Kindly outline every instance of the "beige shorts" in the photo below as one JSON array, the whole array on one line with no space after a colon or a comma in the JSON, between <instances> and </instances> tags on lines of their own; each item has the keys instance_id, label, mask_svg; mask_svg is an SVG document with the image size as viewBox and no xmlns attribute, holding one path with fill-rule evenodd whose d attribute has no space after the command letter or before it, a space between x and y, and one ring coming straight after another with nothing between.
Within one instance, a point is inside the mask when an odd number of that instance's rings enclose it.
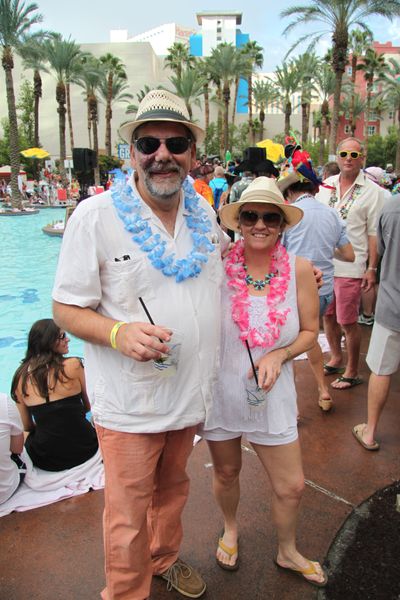
<instances>
[{"instance_id":1,"label":"beige shorts","mask_svg":"<svg viewBox=\"0 0 400 600\"><path fill-rule=\"evenodd\" d=\"M367 364L373 373L377 375L390 375L394 373L398 370L400 362L400 332L394 331L386 328L375 321L372 332L366 360Z\"/></svg>"}]
</instances>

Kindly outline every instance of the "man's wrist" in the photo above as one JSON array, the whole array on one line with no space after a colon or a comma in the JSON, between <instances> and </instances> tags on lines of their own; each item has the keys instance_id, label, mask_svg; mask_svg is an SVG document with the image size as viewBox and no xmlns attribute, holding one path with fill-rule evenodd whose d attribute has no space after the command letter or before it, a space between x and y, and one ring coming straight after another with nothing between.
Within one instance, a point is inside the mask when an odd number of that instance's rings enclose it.
<instances>
[{"instance_id":1,"label":"man's wrist","mask_svg":"<svg viewBox=\"0 0 400 600\"><path fill-rule=\"evenodd\" d=\"M377 268L375 267L369 267L368 266L367 271L371 271L376 272L377 270Z\"/></svg>"}]
</instances>

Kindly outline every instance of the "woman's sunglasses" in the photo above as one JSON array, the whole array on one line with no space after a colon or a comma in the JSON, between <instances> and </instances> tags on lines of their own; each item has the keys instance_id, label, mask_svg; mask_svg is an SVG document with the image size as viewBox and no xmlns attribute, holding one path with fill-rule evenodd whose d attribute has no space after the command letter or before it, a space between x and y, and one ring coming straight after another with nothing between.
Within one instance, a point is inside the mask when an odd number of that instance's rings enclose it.
<instances>
[{"instance_id":1,"label":"woman's sunglasses","mask_svg":"<svg viewBox=\"0 0 400 600\"><path fill-rule=\"evenodd\" d=\"M261 219L266 227L277 228L281 226L284 220L283 216L279 213L271 212L266 212L261 214L255 211L247 210L242 210L239 215L239 224L247 226L253 226Z\"/></svg>"},{"instance_id":2,"label":"woman's sunglasses","mask_svg":"<svg viewBox=\"0 0 400 600\"><path fill-rule=\"evenodd\" d=\"M164 143L171 154L181 154L187 151L192 141L191 139L182 136L165 138L158 138L149 136L145 136L135 140L134 144L138 151L143 154L148 155L152 154L157 151L162 143Z\"/></svg>"},{"instance_id":3,"label":"woman's sunglasses","mask_svg":"<svg viewBox=\"0 0 400 600\"><path fill-rule=\"evenodd\" d=\"M65 332L59 334L57 339L61 341L61 340L65 340L67 336L67 333Z\"/></svg>"},{"instance_id":4,"label":"woman's sunglasses","mask_svg":"<svg viewBox=\"0 0 400 600\"><path fill-rule=\"evenodd\" d=\"M339 157L344 158L350 157L355 160L356 159L363 156L362 152L352 151L347 151L343 150L338 153Z\"/></svg>"}]
</instances>

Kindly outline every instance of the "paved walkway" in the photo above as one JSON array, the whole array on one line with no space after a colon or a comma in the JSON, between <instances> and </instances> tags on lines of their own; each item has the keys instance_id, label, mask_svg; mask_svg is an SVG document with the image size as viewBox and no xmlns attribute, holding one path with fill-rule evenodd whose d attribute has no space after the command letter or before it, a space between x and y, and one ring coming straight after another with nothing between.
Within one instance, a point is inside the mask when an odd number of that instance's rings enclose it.
<instances>
[{"instance_id":1,"label":"paved walkway","mask_svg":"<svg viewBox=\"0 0 400 600\"><path fill-rule=\"evenodd\" d=\"M400 405L398 401L400 389L400 373L395 375L388 403L383 415L378 437L382 445L378 453L366 452L351 436L351 426L366 419L366 383L348 391L334 392L335 410L330 414L322 414L316 403L316 387L306 361L296 361L296 374L301 418L300 433L307 486L304 496L298 530L299 548L308 556L323 561L333 539L351 510L378 489L400 478L399 439ZM103 494L100 490L36 510L8 515L0 519L0 600L97 600L104 581L102 562L102 541L101 526ZM204 600L304 600L316 598L317 590L290 573L279 573L273 562L276 550L276 541L270 514L270 487L252 450L246 446L243 457L242 494L240 509L241 566L237 573L224 572L215 564L214 555L217 536L221 526L221 518L211 493L212 467L206 444L202 442L195 447L190 464L192 483L190 499L184 514L185 537L181 555L202 571L208 585ZM168 593L162 580L154 579L151 600L175 600L183 597L175 592ZM361 374L368 382L368 370L364 361L370 330L363 328Z\"/></svg>"}]
</instances>

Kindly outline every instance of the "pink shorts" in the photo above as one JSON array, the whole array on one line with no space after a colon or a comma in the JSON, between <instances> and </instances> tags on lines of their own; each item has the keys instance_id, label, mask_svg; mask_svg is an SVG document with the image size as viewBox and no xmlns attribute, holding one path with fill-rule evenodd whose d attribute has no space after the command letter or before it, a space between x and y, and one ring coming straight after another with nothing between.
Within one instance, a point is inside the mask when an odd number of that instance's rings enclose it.
<instances>
[{"instance_id":1,"label":"pink shorts","mask_svg":"<svg viewBox=\"0 0 400 600\"><path fill-rule=\"evenodd\" d=\"M324 316L335 316L338 323L342 325L349 325L357 322L359 311L361 296L361 288L362 278L334 277L334 298L333 300L326 310Z\"/></svg>"}]
</instances>

